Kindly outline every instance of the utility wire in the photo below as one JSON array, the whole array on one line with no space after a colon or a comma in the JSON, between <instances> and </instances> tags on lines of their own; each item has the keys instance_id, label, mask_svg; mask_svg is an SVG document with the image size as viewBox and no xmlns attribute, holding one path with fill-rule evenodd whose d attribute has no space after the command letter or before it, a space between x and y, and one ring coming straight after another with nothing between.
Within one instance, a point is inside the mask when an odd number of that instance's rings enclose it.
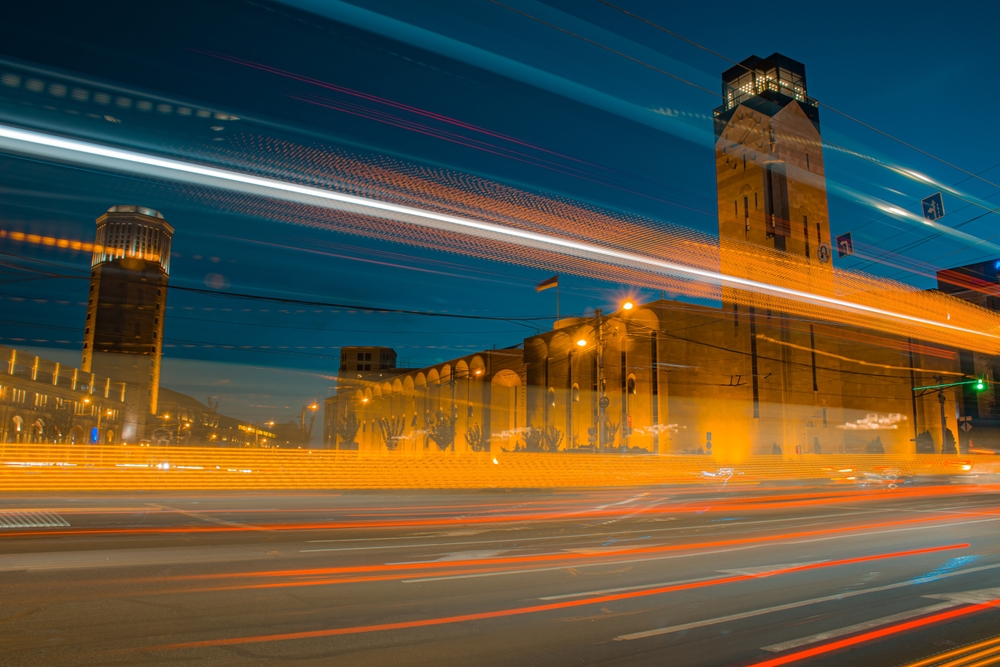
<instances>
[{"instance_id":1,"label":"utility wire","mask_svg":"<svg viewBox=\"0 0 1000 667\"><path fill-rule=\"evenodd\" d=\"M864 127L943 164L991 186L1000 189L999 185L933 154L860 120L821 101L817 100L817 104ZM731 64L742 67L748 71L753 71L748 67L662 26L613 4L607 0L599 0L602 4L640 21L654 28L692 45L721 59Z\"/></svg>"}]
</instances>

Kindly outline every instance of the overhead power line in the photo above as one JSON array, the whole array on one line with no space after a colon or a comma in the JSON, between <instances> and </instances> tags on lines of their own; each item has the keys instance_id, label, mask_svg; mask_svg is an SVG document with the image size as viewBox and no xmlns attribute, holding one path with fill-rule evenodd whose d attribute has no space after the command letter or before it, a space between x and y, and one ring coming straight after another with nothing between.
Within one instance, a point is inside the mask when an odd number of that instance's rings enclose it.
<instances>
[{"instance_id":1,"label":"overhead power line","mask_svg":"<svg viewBox=\"0 0 1000 667\"><path fill-rule=\"evenodd\" d=\"M998 184L983 178L978 174L965 169L918 147L876 127L835 108L817 99L819 105L839 115L906 147L949 167L961 172L974 179L979 180L995 188L1000 188ZM738 66L751 72L750 68L692 40L647 19L605 0L598 0L603 4L632 18L694 46L733 65Z\"/></svg>"}]
</instances>

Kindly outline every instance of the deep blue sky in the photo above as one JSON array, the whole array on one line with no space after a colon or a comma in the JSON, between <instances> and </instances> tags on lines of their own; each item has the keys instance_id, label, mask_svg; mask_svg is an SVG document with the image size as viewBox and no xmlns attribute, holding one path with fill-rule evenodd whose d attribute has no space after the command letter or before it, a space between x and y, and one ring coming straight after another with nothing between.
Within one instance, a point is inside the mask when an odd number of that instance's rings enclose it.
<instances>
[{"instance_id":1,"label":"deep blue sky","mask_svg":"<svg viewBox=\"0 0 1000 667\"><path fill-rule=\"evenodd\" d=\"M115 86L133 97L153 95L238 116L238 122L162 116L146 121L134 110L111 122L72 116L24 91L0 90L3 120L164 151L195 154L237 144L237 136L251 134L436 166L711 232L716 229L711 113L716 97L484 0L266 3L227 0L165 3L22 3L6 9L0 32L0 71L36 66L40 74ZM531 287L548 274L275 222L257 210L228 211L197 193L167 184L0 156L0 228L91 241L94 219L112 203L135 203L158 208L176 228L171 283L197 287L221 278L230 290L396 308L529 317L552 315L552 291L536 295ZM621 0L621 5L735 60L776 51L806 63L810 96L986 179L1000 183L998 136L988 121L1000 97L994 83L996 10L987 3L771 3L764 12L741 3L673 3ZM286 418L303 403L331 393L339 345L375 343L394 346L414 366L480 349L518 343L530 329L514 323L451 321L222 300L177 292L170 294L163 384L198 397L220 397L223 411L243 418ZM590 0L507 0L505 4L654 65L712 91L729 63ZM86 280L9 281L0 286L3 341L78 364ZM255 62L470 123L562 155L546 168L538 163L553 154L530 150L527 162L294 99L312 94L435 129L455 129L423 117L214 58L208 52ZM825 109L820 116L825 140L885 162L919 171L975 197L1000 204L995 189ZM825 151L830 185L882 199L916 212L914 200L931 193L928 187L841 152ZM927 239L926 232L887 218L851 197L832 196L830 210L834 234L852 230L860 250L888 250ZM629 289L566 276L562 292L564 313L612 305ZM930 266L956 265L995 254L992 249L936 239L906 253ZM89 256L3 241L0 251L55 263L59 270L86 274ZM841 262L929 288L931 279L855 260ZM951 227L986 211L946 195ZM987 214L961 228L981 238L992 236L997 214ZM596 165L575 176L565 173L573 158ZM253 350L221 351L218 343L252 346ZM610 178L610 186L594 183L594 173Z\"/></svg>"}]
</instances>

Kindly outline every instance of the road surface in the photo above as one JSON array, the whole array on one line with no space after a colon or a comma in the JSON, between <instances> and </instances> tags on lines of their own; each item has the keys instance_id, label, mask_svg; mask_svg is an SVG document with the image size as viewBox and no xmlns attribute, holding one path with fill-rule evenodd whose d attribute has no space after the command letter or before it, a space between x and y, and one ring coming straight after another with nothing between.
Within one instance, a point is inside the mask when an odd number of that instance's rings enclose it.
<instances>
[{"instance_id":1,"label":"road surface","mask_svg":"<svg viewBox=\"0 0 1000 667\"><path fill-rule=\"evenodd\" d=\"M259 493L7 494L0 499L0 665L21 665L541 665L904 665L939 654L930 664L992 664L1000 655L1000 570L1000 488L955 483L893 489L814 488L743 491L708 487L549 491Z\"/></svg>"}]
</instances>

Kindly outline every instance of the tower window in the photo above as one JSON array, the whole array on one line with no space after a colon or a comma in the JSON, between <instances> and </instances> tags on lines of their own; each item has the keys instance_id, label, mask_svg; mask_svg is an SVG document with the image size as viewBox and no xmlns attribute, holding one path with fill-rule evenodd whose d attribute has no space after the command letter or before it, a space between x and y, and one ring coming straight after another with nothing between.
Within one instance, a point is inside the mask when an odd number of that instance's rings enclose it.
<instances>
[{"instance_id":1,"label":"tower window","mask_svg":"<svg viewBox=\"0 0 1000 667\"><path fill-rule=\"evenodd\" d=\"M743 161L743 166L744 172L746 169L746 154L744 153L742 157Z\"/></svg>"},{"instance_id":2,"label":"tower window","mask_svg":"<svg viewBox=\"0 0 1000 667\"><path fill-rule=\"evenodd\" d=\"M749 216L748 197L744 195L743 199L744 209L744 218L745 226L746 230L749 230L750 226L749 220Z\"/></svg>"},{"instance_id":3,"label":"tower window","mask_svg":"<svg viewBox=\"0 0 1000 667\"><path fill-rule=\"evenodd\" d=\"M804 231L805 249L805 256L807 259L810 258L809 230L808 220L808 216L803 215L803 220Z\"/></svg>"},{"instance_id":4,"label":"tower window","mask_svg":"<svg viewBox=\"0 0 1000 667\"><path fill-rule=\"evenodd\" d=\"M806 153L806 159L807 167L807 171L811 171L810 162L810 157L808 153Z\"/></svg>"}]
</instances>

